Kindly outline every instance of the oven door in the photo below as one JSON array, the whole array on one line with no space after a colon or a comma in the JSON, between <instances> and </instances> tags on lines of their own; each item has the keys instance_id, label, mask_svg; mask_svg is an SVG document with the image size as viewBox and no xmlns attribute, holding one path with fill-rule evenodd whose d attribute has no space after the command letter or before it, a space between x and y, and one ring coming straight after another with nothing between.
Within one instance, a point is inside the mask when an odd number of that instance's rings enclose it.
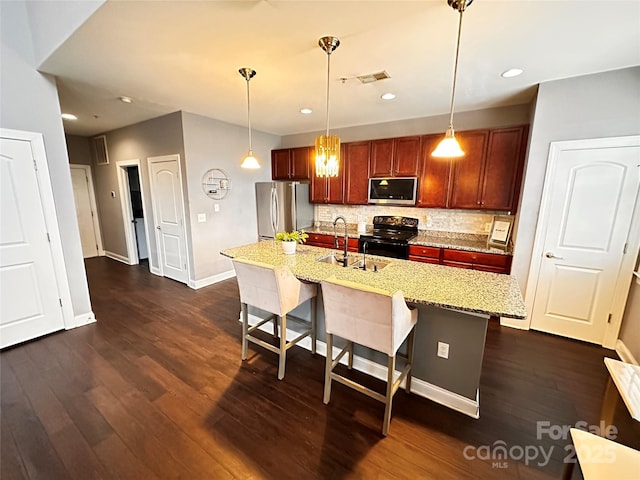
<instances>
[{"instance_id":1,"label":"oven door","mask_svg":"<svg viewBox=\"0 0 640 480\"><path fill-rule=\"evenodd\" d=\"M387 240L366 236L361 236L359 239L359 252L374 255L403 259L408 259L408 243L398 243Z\"/></svg>"}]
</instances>

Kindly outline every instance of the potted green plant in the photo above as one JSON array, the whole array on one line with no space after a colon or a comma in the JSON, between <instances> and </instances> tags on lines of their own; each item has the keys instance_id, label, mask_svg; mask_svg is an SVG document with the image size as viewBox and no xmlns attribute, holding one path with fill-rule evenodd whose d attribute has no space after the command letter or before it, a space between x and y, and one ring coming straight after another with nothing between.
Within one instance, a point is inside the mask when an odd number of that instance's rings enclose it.
<instances>
[{"instance_id":1,"label":"potted green plant","mask_svg":"<svg viewBox=\"0 0 640 480\"><path fill-rule=\"evenodd\" d=\"M298 243L302 244L308 239L308 234L303 230L295 230L290 232L278 232L275 237L276 241L282 242L283 250L285 254L294 254L296 250L296 246Z\"/></svg>"}]
</instances>

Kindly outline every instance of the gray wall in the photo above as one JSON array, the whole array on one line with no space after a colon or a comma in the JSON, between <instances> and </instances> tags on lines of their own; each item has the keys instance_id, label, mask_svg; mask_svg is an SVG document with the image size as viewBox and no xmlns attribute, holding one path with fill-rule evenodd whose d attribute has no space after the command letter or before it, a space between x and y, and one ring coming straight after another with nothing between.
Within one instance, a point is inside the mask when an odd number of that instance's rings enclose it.
<instances>
[{"instance_id":1,"label":"gray wall","mask_svg":"<svg viewBox=\"0 0 640 480\"><path fill-rule=\"evenodd\" d=\"M85 137L74 135L66 135L65 137L69 159L69 163L71 164L92 165L92 161L90 147L89 139Z\"/></svg>"},{"instance_id":2,"label":"gray wall","mask_svg":"<svg viewBox=\"0 0 640 480\"><path fill-rule=\"evenodd\" d=\"M444 133L449 121L449 115L441 115L442 116L427 117L375 124L363 125L347 128L331 129L331 133L339 136L342 142L349 142L412 135L436 133ZM454 124L456 131L484 128L497 128L501 127L528 124L530 120L530 105L518 105L514 106L466 112L455 113ZM301 134L282 136L282 148L314 145L315 137L322 132L310 132Z\"/></svg>"},{"instance_id":3,"label":"gray wall","mask_svg":"<svg viewBox=\"0 0 640 480\"><path fill-rule=\"evenodd\" d=\"M550 142L557 141L597 138L640 134L640 66L621 70L543 83L539 86L534 115L530 130L530 140L523 188L517 222L517 234L512 271L516 277L523 292L526 290L527 278L530 265L537 220L541 200Z\"/></svg>"},{"instance_id":4,"label":"gray wall","mask_svg":"<svg viewBox=\"0 0 640 480\"><path fill-rule=\"evenodd\" d=\"M176 112L115 130L106 133L109 165L93 165L96 194L100 218L104 250L126 257L127 253L120 196L117 175L117 161L140 160L140 176L145 204L146 219L150 234L148 239L149 245L149 259L151 267L159 268L157 260L157 248L154 235L153 212L149 187L149 175L147 158L164 155L179 154L184 173L184 149L182 137L181 112ZM188 212L188 205L185 201L185 208ZM111 196L111 192L115 192L115 198Z\"/></svg>"},{"instance_id":5,"label":"gray wall","mask_svg":"<svg viewBox=\"0 0 640 480\"><path fill-rule=\"evenodd\" d=\"M91 307L76 216L68 159L55 81L52 77L38 73L35 67L30 25L25 2L0 2L0 24L2 68L0 70L0 127L41 133L43 134L66 268L70 288L73 312L76 317L91 313Z\"/></svg>"},{"instance_id":6,"label":"gray wall","mask_svg":"<svg viewBox=\"0 0 640 480\"><path fill-rule=\"evenodd\" d=\"M257 241L257 226L254 182L271 180L270 151L279 145L281 137L252 130L254 154L261 164L261 170L245 170L240 168L240 161L246 155L248 148L248 131L246 127L234 125L194 114L182 112L182 120L190 213L191 243L193 262L192 274L196 281L231 270L232 266L229 259L218 254L219 250ZM232 188L223 200L214 200L206 196L202 189L202 175L211 168L223 169L232 181ZM206 221L200 224L196 218L199 213L206 214ZM219 212L214 212L214 204L219 204Z\"/></svg>"}]
</instances>

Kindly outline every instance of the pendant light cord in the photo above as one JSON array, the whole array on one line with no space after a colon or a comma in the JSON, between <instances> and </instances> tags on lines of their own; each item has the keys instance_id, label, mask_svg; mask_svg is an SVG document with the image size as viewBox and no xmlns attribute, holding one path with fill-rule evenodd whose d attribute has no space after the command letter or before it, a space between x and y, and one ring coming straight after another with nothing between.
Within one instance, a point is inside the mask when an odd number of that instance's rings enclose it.
<instances>
[{"instance_id":1,"label":"pendant light cord","mask_svg":"<svg viewBox=\"0 0 640 480\"><path fill-rule=\"evenodd\" d=\"M327 52L328 60L327 76L326 89L326 136L329 137L329 115L330 81L330 62L331 52L329 51Z\"/></svg>"},{"instance_id":2,"label":"pendant light cord","mask_svg":"<svg viewBox=\"0 0 640 480\"><path fill-rule=\"evenodd\" d=\"M453 84L451 101L450 110L450 115L449 128L453 128L454 103L455 97L457 78L458 62L460 45L462 22L462 18L464 7L459 10L460 15L459 17L458 32L456 49L454 67Z\"/></svg>"},{"instance_id":3,"label":"pendant light cord","mask_svg":"<svg viewBox=\"0 0 640 480\"><path fill-rule=\"evenodd\" d=\"M252 151L252 144L251 123L251 118L250 97L250 93L249 84L250 78L246 78L247 88L247 95L248 105L247 109L248 113L248 129L249 149L250 154Z\"/></svg>"}]
</instances>

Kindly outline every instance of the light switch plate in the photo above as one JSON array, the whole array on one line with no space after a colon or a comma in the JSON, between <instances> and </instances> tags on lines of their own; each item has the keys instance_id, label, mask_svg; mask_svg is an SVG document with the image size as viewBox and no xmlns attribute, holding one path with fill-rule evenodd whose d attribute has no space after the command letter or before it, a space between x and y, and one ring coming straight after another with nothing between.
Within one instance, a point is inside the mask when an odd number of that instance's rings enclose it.
<instances>
[{"instance_id":1,"label":"light switch plate","mask_svg":"<svg viewBox=\"0 0 640 480\"><path fill-rule=\"evenodd\" d=\"M197 215L197 219L198 223L201 223L206 222L206 213L198 213Z\"/></svg>"},{"instance_id":2,"label":"light switch plate","mask_svg":"<svg viewBox=\"0 0 640 480\"><path fill-rule=\"evenodd\" d=\"M449 344L447 343L442 342L438 342L438 350L437 355L442 358L448 359L449 355Z\"/></svg>"},{"instance_id":3,"label":"light switch plate","mask_svg":"<svg viewBox=\"0 0 640 480\"><path fill-rule=\"evenodd\" d=\"M220 208L219 204L217 203L215 203L214 206L214 212L219 212Z\"/></svg>"}]
</instances>

